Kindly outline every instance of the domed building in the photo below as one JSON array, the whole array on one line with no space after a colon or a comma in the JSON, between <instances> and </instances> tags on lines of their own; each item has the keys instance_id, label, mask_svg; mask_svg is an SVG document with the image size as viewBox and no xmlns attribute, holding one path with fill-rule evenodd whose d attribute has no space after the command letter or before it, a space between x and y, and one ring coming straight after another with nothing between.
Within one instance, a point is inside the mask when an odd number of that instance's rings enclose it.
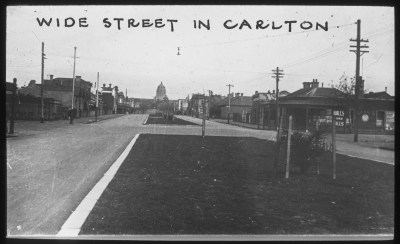
<instances>
[{"instance_id":1,"label":"domed building","mask_svg":"<svg viewBox=\"0 0 400 244\"><path fill-rule=\"evenodd\" d=\"M156 92L155 101L160 101L164 100L165 97L167 97L166 94L166 89L162 82L161 82L159 86L157 88Z\"/></svg>"}]
</instances>

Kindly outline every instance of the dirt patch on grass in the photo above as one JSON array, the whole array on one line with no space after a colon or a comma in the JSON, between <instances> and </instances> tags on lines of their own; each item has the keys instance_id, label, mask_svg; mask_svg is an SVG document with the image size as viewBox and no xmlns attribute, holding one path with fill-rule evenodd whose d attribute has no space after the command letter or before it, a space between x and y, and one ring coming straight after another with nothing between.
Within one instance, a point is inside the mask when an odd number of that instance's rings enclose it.
<instances>
[{"instance_id":1,"label":"dirt patch on grass","mask_svg":"<svg viewBox=\"0 0 400 244\"><path fill-rule=\"evenodd\" d=\"M330 158L329 153L322 158L320 176L310 171L305 176L293 171L289 180L284 180L284 163L280 164L277 174L273 168L273 142L254 138L224 137L206 137L204 142L200 136L141 135L130 153L86 220L80 234L373 234L394 232L394 166L338 155L337 160L337 179L332 181Z\"/></svg>"}]
</instances>

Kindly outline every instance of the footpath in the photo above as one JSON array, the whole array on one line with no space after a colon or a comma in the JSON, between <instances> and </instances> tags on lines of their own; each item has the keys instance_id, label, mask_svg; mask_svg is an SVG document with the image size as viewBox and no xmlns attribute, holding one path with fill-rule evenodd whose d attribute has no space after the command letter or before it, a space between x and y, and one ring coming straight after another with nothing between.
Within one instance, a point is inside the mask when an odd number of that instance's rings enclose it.
<instances>
[{"instance_id":1,"label":"footpath","mask_svg":"<svg viewBox=\"0 0 400 244\"><path fill-rule=\"evenodd\" d=\"M44 131L51 130L67 126L73 126L73 124L71 125L69 120L63 120L45 121L42 123L39 121L19 120L15 121L14 130L14 134L7 134L7 138L31 135L41 133ZM95 123L95 116L89 116L87 117L83 117L74 119L74 124L84 124ZM111 119L119 117L124 116L124 114L112 114L110 115L104 115L98 116L98 122L104 120ZM9 121L7 127L9 129Z\"/></svg>"},{"instance_id":2,"label":"footpath","mask_svg":"<svg viewBox=\"0 0 400 244\"><path fill-rule=\"evenodd\" d=\"M394 135L379 135L359 134L358 142L353 142L354 134L337 134L336 141L338 153L350 156L355 157L372 160L379 162L386 163L394 165L395 159L394 147L395 141ZM260 126L252 124L230 121L230 125L235 126L258 130L266 130L266 128L264 129ZM212 121L220 123L227 124L227 120L219 119L209 119ZM331 135L329 133L326 137L327 142L331 141Z\"/></svg>"}]
</instances>

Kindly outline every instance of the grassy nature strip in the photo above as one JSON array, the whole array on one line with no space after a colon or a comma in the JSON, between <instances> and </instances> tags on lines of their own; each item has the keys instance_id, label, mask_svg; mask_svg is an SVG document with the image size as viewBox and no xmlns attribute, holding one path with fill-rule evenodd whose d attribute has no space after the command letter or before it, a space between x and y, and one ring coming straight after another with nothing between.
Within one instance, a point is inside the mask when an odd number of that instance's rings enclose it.
<instances>
[{"instance_id":1,"label":"grassy nature strip","mask_svg":"<svg viewBox=\"0 0 400 244\"><path fill-rule=\"evenodd\" d=\"M311 168L306 174L292 173L288 181L284 180L284 164L280 163L277 174L273 168L273 143L255 138L223 137L206 137L204 143L200 136L141 135L125 161L87 219L80 234L363 234L394 233L394 177L393 166L339 155L337 159L337 179L332 181L329 152L321 156L321 175L316 175Z\"/></svg>"},{"instance_id":2,"label":"grassy nature strip","mask_svg":"<svg viewBox=\"0 0 400 244\"><path fill-rule=\"evenodd\" d=\"M160 124L177 125L198 125L198 124L184 120L178 118L170 119L166 119L163 117L149 117L146 122L146 125L153 124Z\"/></svg>"}]
</instances>

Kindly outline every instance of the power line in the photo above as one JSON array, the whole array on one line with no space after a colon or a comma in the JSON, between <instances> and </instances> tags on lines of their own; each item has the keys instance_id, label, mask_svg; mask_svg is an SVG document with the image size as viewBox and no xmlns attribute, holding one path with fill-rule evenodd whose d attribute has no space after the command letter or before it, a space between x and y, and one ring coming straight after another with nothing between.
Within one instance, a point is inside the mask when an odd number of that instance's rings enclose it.
<instances>
[{"instance_id":1,"label":"power line","mask_svg":"<svg viewBox=\"0 0 400 244\"><path fill-rule=\"evenodd\" d=\"M187 48L198 47L214 45L220 45L234 43L245 42L249 41L258 40L262 39L279 37L291 35L301 34L313 32L317 31L316 29L314 30L304 31L296 32L292 32L276 35L267 35L262 37L245 39L229 41L221 42L208 43L195 45L179 46L182 48ZM356 23L350 23L348 24L334 26L330 26L327 28L338 28L353 25Z\"/></svg>"},{"instance_id":2,"label":"power line","mask_svg":"<svg viewBox=\"0 0 400 244\"><path fill-rule=\"evenodd\" d=\"M320 51L315 54L312 55L307 58L303 58L288 64L282 66L285 67L285 68L295 66L299 64L304 64L314 60L317 59L325 57L329 54L336 52L339 52L345 50L347 47L347 41L345 42L340 42L337 46L336 44L336 48L332 50L328 50L332 48L332 47L327 48ZM372 34L366 35L366 37L370 37L378 35L380 35L380 36L386 33L388 33L394 30L395 29L391 29L387 30L378 32L373 31ZM319 52L322 52L320 55Z\"/></svg>"}]
</instances>

